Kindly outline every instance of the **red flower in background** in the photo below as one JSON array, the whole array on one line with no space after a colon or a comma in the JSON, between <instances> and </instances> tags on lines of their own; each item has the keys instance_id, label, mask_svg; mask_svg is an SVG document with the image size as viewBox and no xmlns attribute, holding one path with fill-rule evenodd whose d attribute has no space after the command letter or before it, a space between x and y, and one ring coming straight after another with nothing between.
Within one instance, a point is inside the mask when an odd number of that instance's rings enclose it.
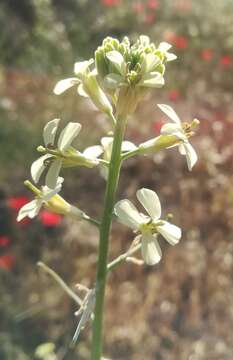
<instances>
[{"instance_id":1,"label":"red flower in background","mask_svg":"<svg viewBox=\"0 0 233 360\"><path fill-rule=\"evenodd\" d=\"M53 213L47 210L44 210L40 212L40 219L43 225L47 227L55 227L59 225L61 223L62 217L61 215Z\"/></svg>"},{"instance_id":2,"label":"red flower in background","mask_svg":"<svg viewBox=\"0 0 233 360\"><path fill-rule=\"evenodd\" d=\"M15 261L16 261L15 257L11 255L2 255L4 256L0 256L0 268L1 268L5 270L12 270L13 266L15 265Z\"/></svg>"},{"instance_id":3,"label":"red flower in background","mask_svg":"<svg viewBox=\"0 0 233 360\"><path fill-rule=\"evenodd\" d=\"M141 2L137 2L133 4L132 7L132 8L135 13L139 13L143 12L144 8L144 4Z\"/></svg>"},{"instance_id":4,"label":"red flower in background","mask_svg":"<svg viewBox=\"0 0 233 360\"><path fill-rule=\"evenodd\" d=\"M28 197L24 196L15 196L17 197L12 197L8 198L7 202L9 207L17 212L19 211L21 207L28 203L31 200ZM30 223L30 219L28 218L24 218L18 223L17 221L17 224L24 225L28 225Z\"/></svg>"},{"instance_id":5,"label":"red flower in background","mask_svg":"<svg viewBox=\"0 0 233 360\"><path fill-rule=\"evenodd\" d=\"M151 13L149 13L145 15L145 20L143 21L147 24L153 24L155 21L155 14Z\"/></svg>"},{"instance_id":6,"label":"red flower in background","mask_svg":"<svg viewBox=\"0 0 233 360\"><path fill-rule=\"evenodd\" d=\"M112 6L116 6L120 4L121 2L121 0L101 0L101 1L103 5L111 7Z\"/></svg>"},{"instance_id":7,"label":"red flower in background","mask_svg":"<svg viewBox=\"0 0 233 360\"><path fill-rule=\"evenodd\" d=\"M232 63L233 58L229 55L223 55L220 57L220 61L219 61L221 65L225 67L229 67Z\"/></svg>"},{"instance_id":8,"label":"red flower in background","mask_svg":"<svg viewBox=\"0 0 233 360\"><path fill-rule=\"evenodd\" d=\"M147 3L147 7L150 9L157 9L159 6L159 1L157 0L148 0Z\"/></svg>"},{"instance_id":9,"label":"red flower in background","mask_svg":"<svg viewBox=\"0 0 233 360\"><path fill-rule=\"evenodd\" d=\"M188 46L188 40L185 36L179 35L180 36L176 35L175 35L173 39L173 43L176 48L181 49L186 49Z\"/></svg>"},{"instance_id":10,"label":"red flower in background","mask_svg":"<svg viewBox=\"0 0 233 360\"><path fill-rule=\"evenodd\" d=\"M165 120L157 120L153 125L153 129L156 134L159 134L162 126L163 126L165 122L163 121Z\"/></svg>"},{"instance_id":11,"label":"red flower in background","mask_svg":"<svg viewBox=\"0 0 233 360\"><path fill-rule=\"evenodd\" d=\"M213 57L213 49L209 48L205 48L207 49L203 49L201 53L201 58L205 61L211 61Z\"/></svg>"},{"instance_id":12,"label":"red flower in background","mask_svg":"<svg viewBox=\"0 0 233 360\"><path fill-rule=\"evenodd\" d=\"M179 90L173 89L175 90L171 90L168 95L170 100L175 102L176 101L180 98L180 94Z\"/></svg>"},{"instance_id":13,"label":"red flower in background","mask_svg":"<svg viewBox=\"0 0 233 360\"><path fill-rule=\"evenodd\" d=\"M16 221L17 224L25 226L29 225L31 221L31 219L27 217L25 217L25 218L20 221L21 222Z\"/></svg>"},{"instance_id":14,"label":"red flower in background","mask_svg":"<svg viewBox=\"0 0 233 360\"><path fill-rule=\"evenodd\" d=\"M1 236L0 237L0 247L5 247L10 245L11 244L11 240L8 236L4 235L3 235Z\"/></svg>"},{"instance_id":15,"label":"red flower in background","mask_svg":"<svg viewBox=\"0 0 233 360\"><path fill-rule=\"evenodd\" d=\"M8 206L13 209L17 211L19 211L19 209L27 203L29 202L29 198L25 196L20 196L16 197L10 197L8 200Z\"/></svg>"}]
</instances>

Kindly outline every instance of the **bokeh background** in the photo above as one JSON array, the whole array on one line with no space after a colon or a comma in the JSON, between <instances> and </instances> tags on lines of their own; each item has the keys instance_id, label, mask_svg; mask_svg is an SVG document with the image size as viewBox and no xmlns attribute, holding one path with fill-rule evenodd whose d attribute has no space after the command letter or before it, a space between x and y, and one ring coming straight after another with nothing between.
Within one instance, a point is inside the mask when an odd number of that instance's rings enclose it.
<instances>
[{"instance_id":1,"label":"bokeh background","mask_svg":"<svg viewBox=\"0 0 233 360\"><path fill-rule=\"evenodd\" d=\"M16 211L33 196L23 187L23 181L29 177L30 164L37 157L36 148L42 141L41 135L44 124L55 117L60 117L65 121L78 121L84 126L78 140L79 150L96 143L109 129L108 121L73 90L59 97L53 95L52 91L57 79L72 76L73 62L91 57L95 48L109 35L120 38L127 34L133 40L140 34L148 34L156 44L164 40L171 43L178 59L167 66L166 83L163 89L156 90L141 105L128 125L127 138L134 142L139 143L159 134L160 127L166 120L156 107L156 103L169 103L185 121L197 117L201 122L197 135L191 140L199 155L199 161L190 174L187 169L186 163L176 150L168 150L149 157L141 157L128 160L122 171L118 197L135 200L135 191L142 186L149 187L159 192L165 214L172 211L175 223L183 228L183 239L177 247L168 247L162 239L163 257L159 265L154 267L139 266L128 263L114 271L109 278L105 312L105 341L104 356L114 360L233 360L233 291L232 287L233 265L233 161L233 99L232 95L233 47L232 23L233 19L233 0L131 0L1 0L0 5L0 262L0 360L57 359L73 359L88 360L90 351L90 326L81 333L77 348L67 351L77 324L74 314L76 306L51 278L37 268L36 261L43 261L60 274L74 290L75 283L94 284L98 236L95 228L85 223L71 221L44 211L33 221L28 220L16 224ZM97 169L78 168L63 172L65 179L63 196L94 216L101 217L104 182ZM114 258L129 247L134 235L123 225L114 224L109 259Z\"/></svg>"}]
</instances>

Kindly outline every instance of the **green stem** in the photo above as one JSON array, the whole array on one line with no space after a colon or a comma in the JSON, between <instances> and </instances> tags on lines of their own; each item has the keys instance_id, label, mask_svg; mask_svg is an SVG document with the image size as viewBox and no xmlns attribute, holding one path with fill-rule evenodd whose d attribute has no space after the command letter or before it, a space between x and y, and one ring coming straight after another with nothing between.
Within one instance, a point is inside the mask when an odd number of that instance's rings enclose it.
<instances>
[{"instance_id":1,"label":"green stem","mask_svg":"<svg viewBox=\"0 0 233 360\"><path fill-rule=\"evenodd\" d=\"M96 300L94 316L91 360L100 360L102 351L102 337L103 329L102 331L103 313L106 280L107 270L107 261L109 238L110 230L112 221L112 217L115 200L115 196L117 188L121 164L121 147L125 131L126 121L124 118L118 117L115 128L111 159L109 167L109 172L105 195L104 207L104 211L100 229L99 255L98 259L96 283Z\"/></svg>"},{"instance_id":2,"label":"green stem","mask_svg":"<svg viewBox=\"0 0 233 360\"><path fill-rule=\"evenodd\" d=\"M139 148L136 149L128 152L127 152L123 154L122 153L121 159L124 160L125 160L133 156L137 155L141 153L141 149Z\"/></svg>"},{"instance_id":3,"label":"green stem","mask_svg":"<svg viewBox=\"0 0 233 360\"><path fill-rule=\"evenodd\" d=\"M93 218L92 218L86 214L84 212L82 219L86 221L87 221L93 225L96 225L94 226L98 227L100 226L100 222L97 220Z\"/></svg>"},{"instance_id":4,"label":"green stem","mask_svg":"<svg viewBox=\"0 0 233 360\"><path fill-rule=\"evenodd\" d=\"M138 244L130 249L125 253L124 253L118 257L108 264L107 269L108 272L112 271L113 269L123 262L129 257L139 250L141 247L141 243Z\"/></svg>"}]
</instances>

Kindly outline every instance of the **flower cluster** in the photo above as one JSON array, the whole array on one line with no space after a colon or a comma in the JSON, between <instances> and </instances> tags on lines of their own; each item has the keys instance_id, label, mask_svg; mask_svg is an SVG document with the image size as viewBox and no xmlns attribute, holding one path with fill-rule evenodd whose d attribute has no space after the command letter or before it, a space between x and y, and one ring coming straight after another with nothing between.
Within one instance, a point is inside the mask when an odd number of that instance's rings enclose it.
<instances>
[{"instance_id":1,"label":"flower cluster","mask_svg":"<svg viewBox=\"0 0 233 360\"><path fill-rule=\"evenodd\" d=\"M148 36L140 36L133 45L126 36L121 42L108 36L95 53L95 59L75 63L74 68L75 77L61 80L55 86L54 93L58 95L76 85L80 95L89 97L99 110L107 114L112 121L114 127L126 117L134 112L139 101L153 88L158 88L164 85L164 76L166 62L176 59L176 55L169 52L171 45L162 41L157 47L150 40ZM45 186L38 188L28 181L24 182L35 194L35 199L23 205L19 211L17 220L20 221L26 217L32 218L36 216L42 207L57 214L70 215L78 219L84 219L90 221L98 226L99 222L88 217L84 212L68 203L58 194L61 190L64 178L60 177L61 168L80 166L91 168L98 165L101 173L108 182L108 180L114 154L113 148L115 139L113 135L103 136L100 140L100 144L91 146L81 152L72 146L82 127L80 123L69 122L57 137L60 119L54 119L46 124L43 131L44 146L40 146L36 149L43 154L31 165L31 174L33 181L37 184L46 170ZM134 230L137 234L137 241L141 243L142 257L149 266L158 263L162 255L158 240L160 234L172 245L177 244L181 237L181 231L179 227L171 224L166 220L161 220L161 206L158 196L154 191L143 188L137 192L137 198L149 215L141 214L129 200L122 200L115 205L115 213L121 222ZM160 135L137 146L129 141L123 140L119 149L120 162L129 157L139 154L147 154L178 146L180 153L186 157L188 169L192 169L197 160L197 155L189 140L193 133L193 129L198 125L198 120L194 119L191 124L181 121L177 114L169 105L159 104L158 106L173 122L160 125Z\"/></svg>"},{"instance_id":2,"label":"flower cluster","mask_svg":"<svg viewBox=\"0 0 233 360\"><path fill-rule=\"evenodd\" d=\"M152 88L158 88L164 85L165 62L175 60L177 56L169 52L171 45L165 42L160 43L157 47L150 40L149 36L140 36L135 43L131 45L129 40L126 36L121 43L116 39L108 37L104 40L102 45L95 51L95 59L75 63L74 68L75 77L64 79L58 82L54 89L54 93L59 95L68 89L74 86L78 86L78 93L82 96L89 97L99 110L102 111L112 117L114 106L119 114L124 113L126 106L128 114L134 112L138 103L148 92Z\"/></svg>"},{"instance_id":3,"label":"flower cluster","mask_svg":"<svg viewBox=\"0 0 233 360\"><path fill-rule=\"evenodd\" d=\"M152 88L158 88L164 86L164 80L163 76L165 71L165 63L176 59L176 55L169 53L171 45L164 42L157 47L150 40L149 36L140 36L138 40L132 45L126 36L122 42L109 37L104 40L102 46L98 47L95 54L95 62L99 80L105 90L109 95L116 106L119 113L123 112L126 105L128 113L134 112L138 103L148 92Z\"/></svg>"}]
</instances>

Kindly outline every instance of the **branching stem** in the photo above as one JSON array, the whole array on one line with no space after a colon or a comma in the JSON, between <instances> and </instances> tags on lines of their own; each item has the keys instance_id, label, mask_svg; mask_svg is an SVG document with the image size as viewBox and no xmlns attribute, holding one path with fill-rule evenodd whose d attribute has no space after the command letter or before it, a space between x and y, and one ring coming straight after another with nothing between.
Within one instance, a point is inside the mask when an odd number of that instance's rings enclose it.
<instances>
[{"instance_id":1,"label":"branching stem","mask_svg":"<svg viewBox=\"0 0 233 360\"><path fill-rule=\"evenodd\" d=\"M93 327L93 333L91 355L91 360L100 360L102 352L102 337L103 330L102 330L105 289L107 272L107 260L110 230L112 221L112 217L115 200L115 196L117 188L121 164L121 148L125 130L126 123L126 119L118 117L116 121L114 132L114 138L111 158L109 166L109 171L104 203L104 211L100 228L100 235L99 246L96 283L96 300Z\"/></svg>"},{"instance_id":2,"label":"branching stem","mask_svg":"<svg viewBox=\"0 0 233 360\"><path fill-rule=\"evenodd\" d=\"M141 247L141 243L140 243L135 246L131 248L126 252L122 254L115 259L111 262L108 264L107 269L108 272L112 271L113 269L123 262L127 260L128 256L129 257L138 251Z\"/></svg>"}]
</instances>

